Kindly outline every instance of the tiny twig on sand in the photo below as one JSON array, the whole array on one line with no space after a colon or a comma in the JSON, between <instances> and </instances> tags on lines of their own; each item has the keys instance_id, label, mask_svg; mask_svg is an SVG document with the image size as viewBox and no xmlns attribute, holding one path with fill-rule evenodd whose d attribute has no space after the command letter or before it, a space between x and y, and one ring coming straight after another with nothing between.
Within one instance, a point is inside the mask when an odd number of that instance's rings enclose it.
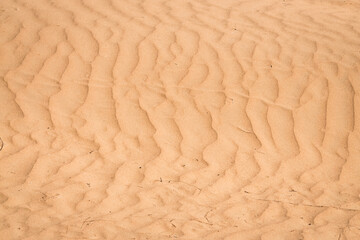
<instances>
[{"instance_id":1,"label":"tiny twig on sand","mask_svg":"<svg viewBox=\"0 0 360 240\"><path fill-rule=\"evenodd\" d=\"M3 149L4 143L0 137L0 151Z\"/></svg>"}]
</instances>

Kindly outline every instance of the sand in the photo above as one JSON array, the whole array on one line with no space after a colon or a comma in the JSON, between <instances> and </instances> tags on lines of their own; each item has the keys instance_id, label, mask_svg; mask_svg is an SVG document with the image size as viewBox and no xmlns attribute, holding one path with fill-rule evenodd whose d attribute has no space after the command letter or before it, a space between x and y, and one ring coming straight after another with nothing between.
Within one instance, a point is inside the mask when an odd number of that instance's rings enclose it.
<instances>
[{"instance_id":1,"label":"sand","mask_svg":"<svg viewBox=\"0 0 360 240\"><path fill-rule=\"evenodd\" d=\"M68 0L0 0L0 240L110 239L117 240L207 239L264 240L360 240L360 5L359 1L320 0Z\"/></svg>"}]
</instances>

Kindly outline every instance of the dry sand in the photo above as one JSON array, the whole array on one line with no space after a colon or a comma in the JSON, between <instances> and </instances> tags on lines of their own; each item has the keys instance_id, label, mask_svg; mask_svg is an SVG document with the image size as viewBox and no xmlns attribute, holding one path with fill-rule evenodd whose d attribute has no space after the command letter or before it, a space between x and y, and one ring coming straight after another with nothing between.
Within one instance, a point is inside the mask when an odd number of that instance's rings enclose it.
<instances>
[{"instance_id":1,"label":"dry sand","mask_svg":"<svg viewBox=\"0 0 360 240\"><path fill-rule=\"evenodd\" d=\"M0 1L0 240L110 239L123 240L201 239L270 240L360 240L360 1L318 0L12 0Z\"/></svg>"}]
</instances>

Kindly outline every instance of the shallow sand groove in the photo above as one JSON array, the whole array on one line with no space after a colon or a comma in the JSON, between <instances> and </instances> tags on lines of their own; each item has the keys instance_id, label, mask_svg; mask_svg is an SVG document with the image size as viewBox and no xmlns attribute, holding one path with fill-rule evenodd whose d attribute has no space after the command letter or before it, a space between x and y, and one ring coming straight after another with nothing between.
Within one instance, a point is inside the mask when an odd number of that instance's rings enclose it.
<instances>
[{"instance_id":1,"label":"shallow sand groove","mask_svg":"<svg viewBox=\"0 0 360 240\"><path fill-rule=\"evenodd\" d=\"M0 239L202 239L271 240L360 240L360 99L360 4L355 1L321 0L194 0L68 0L1 0L0 5L0 134L2 145L0 156Z\"/></svg>"}]
</instances>

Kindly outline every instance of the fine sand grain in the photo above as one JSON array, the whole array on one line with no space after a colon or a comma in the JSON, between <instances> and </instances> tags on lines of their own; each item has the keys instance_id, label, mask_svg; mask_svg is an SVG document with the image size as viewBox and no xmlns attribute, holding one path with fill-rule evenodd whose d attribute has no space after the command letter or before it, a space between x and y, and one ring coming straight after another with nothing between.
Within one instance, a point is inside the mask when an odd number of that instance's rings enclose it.
<instances>
[{"instance_id":1,"label":"fine sand grain","mask_svg":"<svg viewBox=\"0 0 360 240\"><path fill-rule=\"evenodd\" d=\"M155 240L172 239L197 240L360 240L360 1L339 0L0 0L0 240L83 240L92 239L131 240Z\"/></svg>"}]
</instances>

